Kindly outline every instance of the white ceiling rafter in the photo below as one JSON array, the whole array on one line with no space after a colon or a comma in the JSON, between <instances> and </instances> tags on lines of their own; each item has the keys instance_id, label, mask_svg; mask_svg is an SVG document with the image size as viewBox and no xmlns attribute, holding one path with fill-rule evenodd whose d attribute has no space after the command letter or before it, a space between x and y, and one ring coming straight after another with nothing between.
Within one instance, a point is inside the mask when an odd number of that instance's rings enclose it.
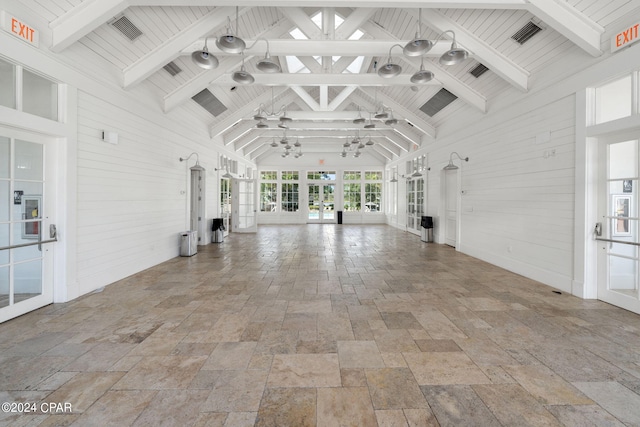
<instances>
[{"instance_id":1,"label":"white ceiling rafter","mask_svg":"<svg viewBox=\"0 0 640 427\"><path fill-rule=\"evenodd\" d=\"M368 7L366 8L360 8L354 9L351 13L335 31L335 38L339 40L347 40L355 31L359 29L361 25L370 19L378 9Z\"/></svg>"},{"instance_id":2,"label":"white ceiling rafter","mask_svg":"<svg viewBox=\"0 0 640 427\"><path fill-rule=\"evenodd\" d=\"M291 90L297 94L303 102L309 106L313 111L320 111L321 109L319 103L315 101L315 100L302 86L290 86Z\"/></svg>"},{"instance_id":3,"label":"white ceiling rafter","mask_svg":"<svg viewBox=\"0 0 640 427\"><path fill-rule=\"evenodd\" d=\"M320 39L322 35L321 29L316 25L302 8L298 7L287 7L281 9L282 13L302 31L302 33L310 39ZM271 4L269 5L276 6Z\"/></svg>"},{"instance_id":4,"label":"white ceiling rafter","mask_svg":"<svg viewBox=\"0 0 640 427\"><path fill-rule=\"evenodd\" d=\"M226 17L234 13L233 8L227 7L223 8L217 8L211 11L190 25L161 44L129 66L123 70L123 84L126 89L138 83L148 77L159 69L178 56L180 51L186 46L191 45L193 39L202 37L215 31L215 29L227 23ZM239 15L245 13L250 9L244 8ZM198 49L203 49L201 45Z\"/></svg>"},{"instance_id":5,"label":"white ceiling rafter","mask_svg":"<svg viewBox=\"0 0 640 427\"><path fill-rule=\"evenodd\" d=\"M528 4L527 9L533 14L592 56L596 57L602 55L601 44L601 38L604 33L604 28L592 21L565 2L551 2L547 0L528 0Z\"/></svg>"},{"instance_id":6,"label":"white ceiling rafter","mask_svg":"<svg viewBox=\"0 0 640 427\"><path fill-rule=\"evenodd\" d=\"M453 30L456 35L456 41L461 45L473 52L475 58L512 85L517 88L523 91L527 91L528 87L529 73L514 63L488 44L461 26L438 11L430 10L428 14L423 14L423 20L426 24L440 32L448 30Z\"/></svg>"},{"instance_id":7,"label":"white ceiling rafter","mask_svg":"<svg viewBox=\"0 0 640 427\"><path fill-rule=\"evenodd\" d=\"M526 0L349 0L349 6L356 8L364 7L379 8L446 8L469 9L522 9L526 3ZM296 8L301 9L307 7L332 7L341 8L345 6L344 0L269 0L269 7ZM215 0L215 6L264 7L264 0ZM179 6L184 5L184 0L132 0L131 3L140 6ZM189 0L189 5L196 6L212 6L212 0Z\"/></svg>"},{"instance_id":8,"label":"white ceiling rafter","mask_svg":"<svg viewBox=\"0 0 640 427\"><path fill-rule=\"evenodd\" d=\"M302 73L284 74L280 73L276 74L256 74L253 75L256 85L273 86L320 86L324 85L333 86L351 86L355 85L366 86L412 86L415 85L409 81L412 74L402 74L392 79L383 78L376 74L322 74ZM223 85L233 85L232 73L227 73L218 77L213 83ZM435 82L430 82L425 85L438 85L441 83Z\"/></svg>"},{"instance_id":9,"label":"white ceiling rafter","mask_svg":"<svg viewBox=\"0 0 640 427\"><path fill-rule=\"evenodd\" d=\"M244 135L250 131L255 127L256 122L252 120L241 120L227 132L223 136L223 142L225 146L226 146L232 143L237 139Z\"/></svg>"},{"instance_id":10,"label":"white ceiling rafter","mask_svg":"<svg viewBox=\"0 0 640 427\"><path fill-rule=\"evenodd\" d=\"M58 53L65 49L106 22L127 9L130 5L130 1L126 0L86 0L66 13L50 23L53 39L51 50Z\"/></svg>"},{"instance_id":11,"label":"white ceiling rafter","mask_svg":"<svg viewBox=\"0 0 640 427\"><path fill-rule=\"evenodd\" d=\"M328 106L328 110L335 111L348 100L350 95L356 90L357 90L357 86L348 86L342 89L342 90L339 94L335 96Z\"/></svg>"}]
</instances>

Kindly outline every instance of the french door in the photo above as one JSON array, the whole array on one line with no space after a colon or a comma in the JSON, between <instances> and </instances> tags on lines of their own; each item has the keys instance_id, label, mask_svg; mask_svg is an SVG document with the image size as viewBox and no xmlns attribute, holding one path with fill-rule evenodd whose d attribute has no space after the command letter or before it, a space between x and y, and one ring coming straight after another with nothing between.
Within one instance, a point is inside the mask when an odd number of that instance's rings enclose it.
<instances>
[{"instance_id":1,"label":"french door","mask_svg":"<svg viewBox=\"0 0 640 427\"><path fill-rule=\"evenodd\" d=\"M307 223L336 223L335 206L335 184L324 184L308 184L308 206Z\"/></svg>"},{"instance_id":2,"label":"french door","mask_svg":"<svg viewBox=\"0 0 640 427\"><path fill-rule=\"evenodd\" d=\"M421 218L424 214L424 178L413 178L407 181L407 231L411 232L415 234L420 234Z\"/></svg>"},{"instance_id":3,"label":"french door","mask_svg":"<svg viewBox=\"0 0 640 427\"><path fill-rule=\"evenodd\" d=\"M233 186L232 200L233 222L232 224L234 232L257 232L257 180L247 179L233 179Z\"/></svg>"},{"instance_id":4,"label":"french door","mask_svg":"<svg viewBox=\"0 0 640 427\"><path fill-rule=\"evenodd\" d=\"M52 169L55 164L53 157L53 150L46 150L46 140L37 141L28 136L17 133L11 134L0 129L0 323L53 302L53 247L50 243L55 239L55 228L51 214L54 201L52 182Z\"/></svg>"},{"instance_id":5,"label":"french door","mask_svg":"<svg viewBox=\"0 0 640 427\"><path fill-rule=\"evenodd\" d=\"M634 138L601 139L599 144L598 223L596 230L598 242L598 299L640 314L639 259L639 193L640 149L639 136Z\"/></svg>"}]
</instances>

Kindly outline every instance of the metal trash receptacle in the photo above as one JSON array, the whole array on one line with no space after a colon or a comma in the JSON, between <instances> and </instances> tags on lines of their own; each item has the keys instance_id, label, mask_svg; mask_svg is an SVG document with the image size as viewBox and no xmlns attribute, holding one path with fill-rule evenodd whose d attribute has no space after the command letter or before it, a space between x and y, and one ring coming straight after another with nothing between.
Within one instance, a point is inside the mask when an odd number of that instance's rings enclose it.
<instances>
[{"instance_id":1,"label":"metal trash receptacle","mask_svg":"<svg viewBox=\"0 0 640 427\"><path fill-rule=\"evenodd\" d=\"M421 241L426 242L433 242L433 218L430 216L421 216Z\"/></svg>"},{"instance_id":2,"label":"metal trash receptacle","mask_svg":"<svg viewBox=\"0 0 640 427\"><path fill-rule=\"evenodd\" d=\"M180 256L184 256L184 257L196 255L197 251L197 231L185 231L180 234Z\"/></svg>"},{"instance_id":3,"label":"metal trash receptacle","mask_svg":"<svg viewBox=\"0 0 640 427\"><path fill-rule=\"evenodd\" d=\"M222 243L224 240L224 234L225 226L224 228L223 218L214 218L212 224L212 242L215 243Z\"/></svg>"}]
</instances>

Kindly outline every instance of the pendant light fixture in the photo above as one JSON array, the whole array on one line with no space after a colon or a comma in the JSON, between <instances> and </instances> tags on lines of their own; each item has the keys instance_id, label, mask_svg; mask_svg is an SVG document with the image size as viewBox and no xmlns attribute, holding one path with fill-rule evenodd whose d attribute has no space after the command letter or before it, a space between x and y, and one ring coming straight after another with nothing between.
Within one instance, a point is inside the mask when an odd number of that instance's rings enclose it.
<instances>
[{"instance_id":1,"label":"pendant light fixture","mask_svg":"<svg viewBox=\"0 0 640 427\"><path fill-rule=\"evenodd\" d=\"M371 114L370 112L369 124L368 122L364 127L366 129L371 129L375 128L375 124L373 122L372 124Z\"/></svg>"},{"instance_id":2,"label":"pendant light fixture","mask_svg":"<svg viewBox=\"0 0 640 427\"><path fill-rule=\"evenodd\" d=\"M416 33L415 38L404 46L403 51L404 55L410 57L414 57L421 56L427 53L433 46L433 42L427 39L423 39L421 35L421 9L419 9L418 29Z\"/></svg>"},{"instance_id":3,"label":"pendant light fixture","mask_svg":"<svg viewBox=\"0 0 640 427\"><path fill-rule=\"evenodd\" d=\"M246 46L245 42L237 36L238 32L238 6L236 6L236 35L231 34L231 23L229 18L227 30L227 34L220 37L216 40L216 44L219 49L225 52L230 53L242 53Z\"/></svg>"},{"instance_id":4,"label":"pendant light fixture","mask_svg":"<svg viewBox=\"0 0 640 427\"><path fill-rule=\"evenodd\" d=\"M262 120L256 125L256 128L262 129L270 127Z\"/></svg>"},{"instance_id":5,"label":"pendant light fixture","mask_svg":"<svg viewBox=\"0 0 640 427\"><path fill-rule=\"evenodd\" d=\"M264 57L258 61L256 66L258 70L267 73L277 73L281 71L281 68L279 64L271 58L269 44L268 40L264 38L259 38L254 41L254 43L245 49L249 50L252 49L258 41L264 41L267 45L267 49Z\"/></svg>"},{"instance_id":6,"label":"pendant light fixture","mask_svg":"<svg viewBox=\"0 0 640 427\"><path fill-rule=\"evenodd\" d=\"M434 73L428 70L424 70L424 59L422 59L421 62L420 70L413 74L410 79L411 82L417 84L422 84L426 83L430 81L434 78Z\"/></svg>"},{"instance_id":7,"label":"pendant light fixture","mask_svg":"<svg viewBox=\"0 0 640 427\"><path fill-rule=\"evenodd\" d=\"M361 110L359 105L358 108L358 117L353 120L353 123L356 124L361 124L365 122L365 120L361 115Z\"/></svg>"},{"instance_id":8,"label":"pendant light fixture","mask_svg":"<svg viewBox=\"0 0 640 427\"><path fill-rule=\"evenodd\" d=\"M383 78L392 78L398 76L402 71L402 67L399 65L391 62L391 54L392 50L395 46L402 48L401 44L394 44L389 50L387 61L383 66L378 69L378 75Z\"/></svg>"},{"instance_id":9,"label":"pendant light fixture","mask_svg":"<svg viewBox=\"0 0 640 427\"><path fill-rule=\"evenodd\" d=\"M446 33L450 33L453 35L453 39L450 50L446 52L441 56L439 60L440 64L445 65L455 65L467 59L468 57L468 52L464 49L458 48L456 43L455 32L451 30L446 30L448 31L443 32L441 36Z\"/></svg>"},{"instance_id":10,"label":"pendant light fixture","mask_svg":"<svg viewBox=\"0 0 640 427\"><path fill-rule=\"evenodd\" d=\"M194 51L191 55L193 62L200 67L207 70L216 68L219 64L218 59L213 55L209 53L207 46L207 38L205 38L205 43L203 49L198 51Z\"/></svg>"},{"instance_id":11,"label":"pendant light fixture","mask_svg":"<svg viewBox=\"0 0 640 427\"><path fill-rule=\"evenodd\" d=\"M384 123L388 126L394 125L398 123L398 121L397 119L393 117L393 112L391 109L389 117Z\"/></svg>"},{"instance_id":12,"label":"pendant light fixture","mask_svg":"<svg viewBox=\"0 0 640 427\"><path fill-rule=\"evenodd\" d=\"M242 54L242 61L241 70L237 71L232 74L232 79L240 84L250 84L254 83L255 79L250 73L246 71L244 63L244 54Z\"/></svg>"}]
</instances>

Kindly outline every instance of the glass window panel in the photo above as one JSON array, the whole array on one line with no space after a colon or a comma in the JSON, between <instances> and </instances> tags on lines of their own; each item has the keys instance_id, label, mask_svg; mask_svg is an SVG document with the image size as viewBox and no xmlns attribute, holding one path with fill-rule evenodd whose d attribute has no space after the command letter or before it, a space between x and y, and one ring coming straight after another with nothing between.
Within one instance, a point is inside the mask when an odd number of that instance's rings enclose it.
<instances>
[{"instance_id":1,"label":"glass window panel","mask_svg":"<svg viewBox=\"0 0 640 427\"><path fill-rule=\"evenodd\" d=\"M330 180L332 181L336 179L336 173L335 171L331 171L329 172L320 172L321 176L320 180Z\"/></svg>"},{"instance_id":2,"label":"glass window panel","mask_svg":"<svg viewBox=\"0 0 640 427\"><path fill-rule=\"evenodd\" d=\"M260 179L263 180L276 180L277 178L277 172L275 171L261 171L260 174Z\"/></svg>"},{"instance_id":3,"label":"glass window panel","mask_svg":"<svg viewBox=\"0 0 640 427\"><path fill-rule=\"evenodd\" d=\"M287 212L297 212L299 209L299 183L282 183L282 191L281 195L282 199L281 205L282 211Z\"/></svg>"},{"instance_id":4,"label":"glass window panel","mask_svg":"<svg viewBox=\"0 0 640 427\"><path fill-rule=\"evenodd\" d=\"M10 142L9 138L4 137L0 136L0 179L6 179L10 178L10 172L9 174L10 168Z\"/></svg>"},{"instance_id":5,"label":"glass window panel","mask_svg":"<svg viewBox=\"0 0 640 427\"><path fill-rule=\"evenodd\" d=\"M360 180L361 178L361 172L359 171L344 171L343 175L343 179L346 180Z\"/></svg>"},{"instance_id":6,"label":"glass window panel","mask_svg":"<svg viewBox=\"0 0 640 427\"><path fill-rule=\"evenodd\" d=\"M10 185L9 181L4 181L0 180L0 222L7 221L9 220L9 207L14 205L15 201L13 195L9 195L9 191Z\"/></svg>"},{"instance_id":7,"label":"glass window panel","mask_svg":"<svg viewBox=\"0 0 640 427\"><path fill-rule=\"evenodd\" d=\"M22 193L19 204L17 204L12 201L10 205L11 209L11 220L15 221L20 220L34 218L41 218L42 214L42 192L43 184L40 182L36 182L14 181L14 193L17 191Z\"/></svg>"},{"instance_id":8,"label":"glass window panel","mask_svg":"<svg viewBox=\"0 0 640 427\"><path fill-rule=\"evenodd\" d=\"M15 108L15 66L0 59L0 105L11 108Z\"/></svg>"},{"instance_id":9,"label":"glass window panel","mask_svg":"<svg viewBox=\"0 0 640 427\"><path fill-rule=\"evenodd\" d=\"M11 245L17 245L27 243L32 243L37 242L41 225L41 221L32 221L28 222L21 222L12 224L13 232ZM18 262L40 258L41 258L42 254L37 245L29 246L12 249L13 255L13 262Z\"/></svg>"},{"instance_id":10,"label":"glass window panel","mask_svg":"<svg viewBox=\"0 0 640 427\"><path fill-rule=\"evenodd\" d=\"M595 92L596 112L596 124L610 121L630 116L632 104L631 74L623 78L596 88Z\"/></svg>"},{"instance_id":11,"label":"glass window panel","mask_svg":"<svg viewBox=\"0 0 640 427\"><path fill-rule=\"evenodd\" d=\"M361 210L361 184L357 183L351 184L345 184L344 186L343 197L344 201L343 206L343 210L347 212L357 212Z\"/></svg>"},{"instance_id":12,"label":"glass window panel","mask_svg":"<svg viewBox=\"0 0 640 427\"><path fill-rule=\"evenodd\" d=\"M24 69L23 74L23 111L32 114L52 120L58 120L58 84Z\"/></svg>"},{"instance_id":13,"label":"glass window panel","mask_svg":"<svg viewBox=\"0 0 640 427\"><path fill-rule=\"evenodd\" d=\"M382 187L382 183L366 183L365 186L365 212L376 212L380 211L381 203Z\"/></svg>"},{"instance_id":14,"label":"glass window panel","mask_svg":"<svg viewBox=\"0 0 640 427\"><path fill-rule=\"evenodd\" d=\"M42 260L36 260L34 261L14 265L14 303L22 301L36 296L42 293Z\"/></svg>"},{"instance_id":15,"label":"glass window panel","mask_svg":"<svg viewBox=\"0 0 640 427\"><path fill-rule=\"evenodd\" d=\"M365 174L365 180L382 180L382 172L380 171L366 171Z\"/></svg>"},{"instance_id":16,"label":"glass window panel","mask_svg":"<svg viewBox=\"0 0 640 427\"><path fill-rule=\"evenodd\" d=\"M15 153L14 178L35 181L43 181L43 145L25 141L15 140Z\"/></svg>"},{"instance_id":17,"label":"glass window panel","mask_svg":"<svg viewBox=\"0 0 640 427\"><path fill-rule=\"evenodd\" d=\"M9 246L9 228L10 230L9 224L0 224L0 247L4 247ZM0 250L0 266L9 264L9 250Z\"/></svg>"},{"instance_id":18,"label":"glass window panel","mask_svg":"<svg viewBox=\"0 0 640 427\"><path fill-rule=\"evenodd\" d=\"M299 172L297 171L282 171L282 180L299 180Z\"/></svg>"},{"instance_id":19,"label":"glass window panel","mask_svg":"<svg viewBox=\"0 0 640 427\"><path fill-rule=\"evenodd\" d=\"M277 208L277 183L261 183L260 200L260 212L275 212Z\"/></svg>"},{"instance_id":20,"label":"glass window panel","mask_svg":"<svg viewBox=\"0 0 640 427\"><path fill-rule=\"evenodd\" d=\"M0 307L5 307L9 305L9 266L0 267Z\"/></svg>"},{"instance_id":21,"label":"glass window panel","mask_svg":"<svg viewBox=\"0 0 640 427\"><path fill-rule=\"evenodd\" d=\"M624 178L631 178L638 177L638 140L632 140L609 145L609 179Z\"/></svg>"}]
</instances>

